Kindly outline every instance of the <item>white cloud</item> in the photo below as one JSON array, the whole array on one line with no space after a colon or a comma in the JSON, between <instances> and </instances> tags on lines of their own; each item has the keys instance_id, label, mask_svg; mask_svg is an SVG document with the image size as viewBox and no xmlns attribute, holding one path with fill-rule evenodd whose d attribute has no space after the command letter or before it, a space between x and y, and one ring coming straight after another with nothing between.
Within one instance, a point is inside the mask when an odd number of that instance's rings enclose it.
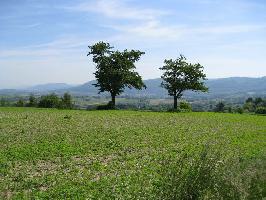
<instances>
[{"instance_id":1,"label":"white cloud","mask_svg":"<svg viewBox=\"0 0 266 200\"><path fill-rule=\"evenodd\" d=\"M225 36L229 36L233 34L250 33L258 31L265 30L266 29L266 25L257 25L247 24L241 25L243 24L237 25L222 25L218 26L214 25L207 25L209 26L204 25L196 27L192 26L164 25L156 20L152 20L142 23L137 24L123 25L108 25L108 27L119 32L117 35L112 38L116 40L129 41L141 41L145 40L154 41L157 43L173 41L174 42L188 40L188 42L192 40L203 40L208 38L208 41L221 37Z\"/></svg>"},{"instance_id":2,"label":"white cloud","mask_svg":"<svg viewBox=\"0 0 266 200\"><path fill-rule=\"evenodd\" d=\"M82 3L67 9L74 11L81 12L95 13L99 14L105 18L111 18L113 22L108 22L103 25L99 21L99 26L107 27L117 32L110 37L110 39L116 41L120 40L125 42L130 41L152 40L156 39L156 42L171 41L179 41L185 38L195 37L199 39L209 37L217 37L222 35L252 32L265 29L266 25L246 24L241 23L233 24L223 24L219 25L213 24L183 25L181 21L176 21L175 14L167 10L159 10L148 8L137 7L128 0L95 0ZM211 1L209 0L201 0L196 3L209 4L221 4L220 0ZM174 22L168 22L162 21L162 17L171 16ZM120 23L122 19L127 23ZM239 3L245 4L241 1ZM193 3L195 0L192 0Z\"/></svg>"},{"instance_id":3,"label":"white cloud","mask_svg":"<svg viewBox=\"0 0 266 200\"><path fill-rule=\"evenodd\" d=\"M61 56L71 56L75 52L83 53L81 51L87 48L87 42L88 42L86 38L82 38L72 37L68 36L70 37L65 37L57 39L53 41L46 43L39 44L27 46L22 47L13 49L14 48L8 49L0 50L0 58L13 57L20 57L24 56L34 58L38 57L39 58L44 59L48 56L52 57ZM85 55L86 53L84 50L83 54ZM92 40L93 43L97 40Z\"/></svg>"}]
</instances>

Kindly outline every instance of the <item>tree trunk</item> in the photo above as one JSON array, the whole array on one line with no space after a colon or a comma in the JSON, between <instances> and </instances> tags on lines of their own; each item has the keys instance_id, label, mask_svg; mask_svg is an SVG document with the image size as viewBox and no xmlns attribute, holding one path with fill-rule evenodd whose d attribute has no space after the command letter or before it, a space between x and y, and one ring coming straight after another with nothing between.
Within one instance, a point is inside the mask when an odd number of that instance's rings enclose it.
<instances>
[{"instance_id":1,"label":"tree trunk","mask_svg":"<svg viewBox=\"0 0 266 200\"><path fill-rule=\"evenodd\" d=\"M115 107L115 97L117 96L112 94L111 97L112 95L112 106L114 110Z\"/></svg>"},{"instance_id":2,"label":"tree trunk","mask_svg":"<svg viewBox=\"0 0 266 200\"><path fill-rule=\"evenodd\" d=\"M174 96L174 108L176 111L177 107L177 96Z\"/></svg>"}]
</instances>

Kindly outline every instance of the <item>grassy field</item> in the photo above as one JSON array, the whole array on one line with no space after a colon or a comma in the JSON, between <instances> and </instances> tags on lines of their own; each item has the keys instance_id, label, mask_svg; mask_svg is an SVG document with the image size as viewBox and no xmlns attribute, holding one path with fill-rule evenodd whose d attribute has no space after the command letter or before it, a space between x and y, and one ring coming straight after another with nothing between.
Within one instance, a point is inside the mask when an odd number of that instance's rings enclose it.
<instances>
[{"instance_id":1,"label":"grassy field","mask_svg":"<svg viewBox=\"0 0 266 200\"><path fill-rule=\"evenodd\" d=\"M200 113L166 113L123 111L70 111L47 109L13 108L0 108L0 198L7 199L67 199L166 199L261 199L266 196L265 186L266 172L266 116L232 114Z\"/></svg>"}]
</instances>

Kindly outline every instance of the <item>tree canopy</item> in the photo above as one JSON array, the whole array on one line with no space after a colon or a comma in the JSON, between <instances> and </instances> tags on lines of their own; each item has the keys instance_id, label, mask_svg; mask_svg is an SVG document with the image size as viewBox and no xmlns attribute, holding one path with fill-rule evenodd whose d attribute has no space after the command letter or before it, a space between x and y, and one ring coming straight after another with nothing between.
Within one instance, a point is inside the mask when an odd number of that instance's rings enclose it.
<instances>
[{"instance_id":1,"label":"tree canopy","mask_svg":"<svg viewBox=\"0 0 266 200\"><path fill-rule=\"evenodd\" d=\"M196 91L200 91L204 92L208 91L208 89L204 84L204 80L206 80L206 75L203 71L204 68L199 63L195 64L188 63L186 58L182 55L175 60L172 59L168 60L167 59L164 61L165 65L159 69L163 71L164 71L162 76L161 77L163 80L161 86L168 90L169 95L174 97L174 107L176 110L177 106L177 99L182 97L184 92L184 91L189 90Z\"/></svg>"},{"instance_id":2,"label":"tree canopy","mask_svg":"<svg viewBox=\"0 0 266 200\"><path fill-rule=\"evenodd\" d=\"M103 42L99 42L89 47L89 51L88 56L91 55L93 56L93 61L96 65L96 69L95 76L97 83L93 85L99 88L99 93L104 92L110 92L112 99L112 105L115 106L115 97L123 92L126 87L131 88L141 89L146 87L143 81L141 76L134 70L136 69L135 62L137 62L144 53L138 50L131 50L117 51L119 50L114 51L112 46L108 43Z\"/></svg>"}]
</instances>

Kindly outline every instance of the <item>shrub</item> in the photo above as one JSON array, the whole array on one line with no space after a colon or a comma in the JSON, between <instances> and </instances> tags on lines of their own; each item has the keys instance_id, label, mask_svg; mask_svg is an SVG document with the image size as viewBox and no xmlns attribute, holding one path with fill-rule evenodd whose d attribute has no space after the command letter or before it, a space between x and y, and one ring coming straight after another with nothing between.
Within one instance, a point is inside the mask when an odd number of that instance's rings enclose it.
<instances>
[{"instance_id":1,"label":"shrub","mask_svg":"<svg viewBox=\"0 0 266 200\"><path fill-rule=\"evenodd\" d=\"M171 108L166 111L170 112L174 112L178 113L182 111L181 110L180 108L174 109L175 108Z\"/></svg>"},{"instance_id":2,"label":"shrub","mask_svg":"<svg viewBox=\"0 0 266 200\"><path fill-rule=\"evenodd\" d=\"M104 105L98 105L96 109L99 110L112 110L116 108L114 106L111 100L110 102L109 100L108 104Z\"/></svg>"},{"instance_id":3,"label":"shrub","mask_svg":"<svg viewBox=\"0 0 266 200\"><path fill-rule=\"evenodd\" d=\"M257 114L266 114L266 107L258 107L255 112Z\"/></svg>"},{"instance_id":4,"label":"shrub","mask_svg":"<svg viewBox=\"0 0 266 200\"><path fill-rule=\"evenodd\" d=\"M255 106L253 102L249 102L245 103L243 107L244 109L245 110L249 112L254 112L255 108Z\"/></svg>"},{"instance_id":5,"label":"shrub","mask_svg":"<svg viewBox=\"0 0 266 200\"><path fill-rule=\"evenodd\" d=\"M19 107L23 107L25 104L25 103L23 99L19 99L15 105L15 106Z\"/></svg>"},{"instance_id":6,"label":"shrub","mask_svg":"<svg viewBox=\"0 0 266 200\"><path fill-rule=\"evenodd\" d=\"M223 102L219 102L216 106L214 110L216 112L224 112L225 108L225 104Z\"/></svg>"},{"instance_id":7,"label":"shrub","mask_svg":"<svg viewBox=\"0 0 266 200\"><path fill-rule=\"evenodd\" d=\"M31 94L29 98L29 103L26 105L29 107L36 107L38 104L37 100L33 94Z\"/></svg>"},{"instance_id":8,"label":"shrub","mask_svg":"<svg viewBox=\"0 0 266 200\"><path fill-rule=\"evenodd\" d=\"M38 105L38 107L45 108L58 108L60 104L60 100L58 96L54 94L48 94L50 95L42 96Z\"/></svg>"},{"instance_id":9,"label":"shrub","mask_svg":"<svg viewBox=\"0 0 266 200\"><path fill-rule=\"evenodd\" d=\"M180 107L181 111L191 111L192 110L191 105L187 102L180 102L179 109Z\"/></svg>"},{"instance_id":10,"label":"shrub","mask_svg":"<svg viewBox=\"0 0 266 200\"><path fill-rule=\"evenodd\" d=\"M63 97L62 98L61 97L60 108L67 109L71 109L73 108L72 97L69 93L64 93Z\"/></svg>"},{"instance_id":11,"label":"shrub","mask_svg":"<svg viewBox=\"0 0 266 200\"><path fill-rule=\"evenodd\" d=\"M0 102L0 106L3 107L8 105L8 101L6 99L2 98L1 98Z\"/></svg>"},{"instance_id":12,"label":"shrub","mask_svg":"<svg viewBox=\"0 0 266 200\"><path fill-rule=\"evenodd\" d=\"M244 113L244 109L240 107L237 107L235 111L237 112L235 113L243 114Z\"/></svg>"}]
</instances>

